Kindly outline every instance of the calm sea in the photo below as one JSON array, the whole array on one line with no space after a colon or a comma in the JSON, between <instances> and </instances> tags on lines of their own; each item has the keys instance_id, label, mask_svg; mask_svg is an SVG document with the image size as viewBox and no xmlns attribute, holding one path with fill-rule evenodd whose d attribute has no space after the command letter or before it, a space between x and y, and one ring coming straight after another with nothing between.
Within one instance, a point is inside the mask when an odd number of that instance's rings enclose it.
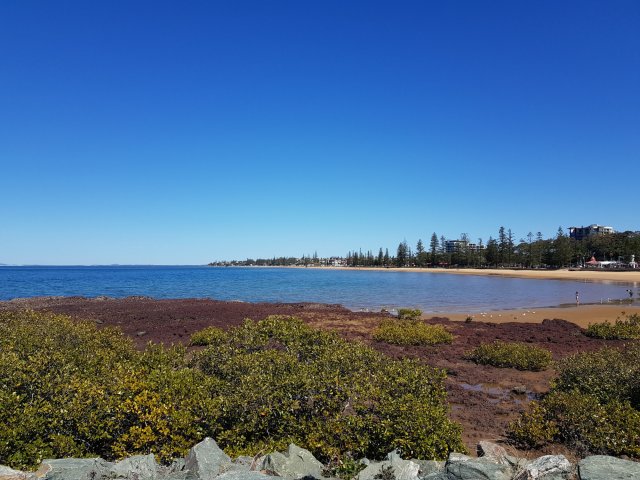
<instances>
[{"instance_id":1,"label":"calm sea","mask_svg":"<svg viewBox=\"0 0 640 480\"><path fill-rule=\"evenodd\" d=\"M157 298L206 298L255 302L314 302L340 304L353 310L407 307L421 308L424 312L467 311L478 312L488 310L553 306L575 302L575 293L579 290L581 303L598 303L628 298L627 289L632 288L636 297L638 286L615 283L593 283L559 280L541 280L411 272L330 270L318 269L258 268L186 266L4 267L0 267L0 301L20 297L47 296L81 296L92 297L102 295L117 297L141 295Z\"/></svg>"}]
</instances>

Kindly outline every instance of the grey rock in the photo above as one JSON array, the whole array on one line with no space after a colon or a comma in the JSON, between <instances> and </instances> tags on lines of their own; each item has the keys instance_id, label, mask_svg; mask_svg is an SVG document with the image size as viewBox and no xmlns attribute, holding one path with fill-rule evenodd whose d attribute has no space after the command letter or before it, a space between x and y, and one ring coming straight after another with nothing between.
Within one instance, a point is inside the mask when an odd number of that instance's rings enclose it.
<instances>
[{"instance_id":1,"label":"grey rock","mask_svg":"<svg viewBox=\"0 0 640 480\"><path fill-rule=\"evenodd\" d=\"M360 472L356 478L358 480L376 480L375 477L391 467L395 478L395 480L418 480L420 472L420 465L410 460L402 460L399 454L396 451L388 453L387 460L380 462L371 462Z\"/></svg>"},{"instance_id":2,"label":"grey rock","mask_svg":"<svg viewBox=\"0 0 640 480\"><path fill-rule=\"evenodd\" d=\"M198 480L210 480L229 470L232 465L231 459L223 452L212 438L208 437L193 447L192 447L185 460L185 468L191 472Z\"/></svg>"},{"instance_id":3,"label":"grey rock","mask_svg":"<svg viewBox=\"0 0 640 480\"><path fill-rule=\"evenodd\" d=\"M486 459L498 464L509 465L510 463L507 458L508 456L507 451L503 447L492 442L486 441L480 441L477 446L477 451L478 457Z\"/></svg>"},{"instance_id":4,"label":"grey rock","mask_svg":"<svg viewBox=\"0 0 640 480\"><path fill-rule=\"evenodd\" d=\"M416 463L419 467L419 473L418 475L421 480L431 475L445 473L446 464L447 463L443 461L427 460L411 459L412 462Z\"/></svg>"},{"instance_id":5,"label":"grey rock","mask_svg":"<svg viewBox=\"0 0 640 480\"><path fill-rule=\"evenodd\" d=\"M513 472L510 465L505 465L497 464L488 459L479 458L475 459L461 454L451 453L446 465L446 472L450 480L512 480Z\"/></svg>"},{"instance_id":6,"label":"grey rock","mask_svg":"<svg viewBox=\"0 0 640 480\"><path fill-rule=\"evenodd\" d=\"M640 463L608 456L600 455L596 455L585 458L578 463L579 478L582 480L635 480L640 479Z\"/></svg>"},{"instance_id":7,"label":"grey rock","mask_svg":"<svg viewBox=\"0 0 640 480\"><path fill-rule=\"evenodd\" d=\"M323 478L322 473L324 466L307 450L299 447L291 443L286 454L275 452L265 456L259 469L284 478L293 480L305 477L312 477L318 479Z\"/></svg>"},{"instance_id":8,"label":"grey rock","mask_svg":"<svg viewBox=\"0 0 640 480\"><path fill-rule=\"evenodd\" d=\"M34 474L29 473L12 469L12 468L6 466L0 465L0 480L31 480L36 478Z\"/></svg>"},{"instance_id":9,"label":"grey rock","mask_svg":"<svg viewBox=\"0 0 640 480\"><path fill-rule=\"evenodd\" d=\"M100 480L107 479L110 475L110 471L113 465L100 458L79 459L73 458L65 459L44 459L36 472L36 476L49 480Z\"/></svg>"},{"instance_id":10,"label":"grey rock","mask_svg":"<svg viewBox=\"0 0 640 480\"><path fill-rule=\"evenodd\" d=\"M229 471L222 474L218 476L216 480L273 480L281 477L267 475L256 471L243 471L238 470L234 471Z\"/></svg>"},{"instance_id":11,"label":"grey rock","mask_svg":"<svg viewBox=\"0 0 640 480\"><path fill-rule=\"evenodd\" d=\"M572 478L574 469L570 462L562 455L546 455L526 464L522 470L515 475L515 480L566 480Z\"/></svg>"},{"instance_id":12,"label":"grey rock","mask_svg":"<svg viewBox=\"0 0 640 480\"><path fill-rule=\"evenodd\" d=\"M149 480L154 479L159 475L158 467L155 461L154 455L149 454L147 455L138 455L127 458L114 464L110 471L112 478L132 480Z\"/></svg>"},{"instance_id":13,"label":"grey rock","mask_svg":"<svg viewBox=\"0 0 640 480\"><path fill-rule=\"evenodd\" d=\"M421 477L421 480L450 480L450 477L444 472L440 472L442 473L434 473L430 474L425 477Z\"/></svg>"}]
</instances>

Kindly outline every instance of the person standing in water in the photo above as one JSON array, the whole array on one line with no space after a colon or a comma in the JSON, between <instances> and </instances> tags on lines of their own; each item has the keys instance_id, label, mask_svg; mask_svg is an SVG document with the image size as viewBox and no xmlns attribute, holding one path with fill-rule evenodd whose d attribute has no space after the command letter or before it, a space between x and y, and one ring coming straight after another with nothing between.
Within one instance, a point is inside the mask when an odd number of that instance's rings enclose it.
<instances>
[{"instance_id":1,"label":"person standing in water","mask_svg":"<svg viewBox=\"0 0 640 480\"><path fill-rule=\"evenodd\" d=\"M576 306L579 306L579 293L580 292L576 291Z\"/></svg>"}]
</instances>

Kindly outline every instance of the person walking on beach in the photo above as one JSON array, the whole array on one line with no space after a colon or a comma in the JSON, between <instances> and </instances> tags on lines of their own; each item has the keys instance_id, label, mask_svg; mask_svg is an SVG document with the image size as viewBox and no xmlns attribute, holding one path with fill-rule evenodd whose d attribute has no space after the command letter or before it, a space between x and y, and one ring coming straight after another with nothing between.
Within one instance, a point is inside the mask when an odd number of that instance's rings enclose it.
<instances>
[{"instance_id":1,"label":"person walking on beach","mask_svg":"<svg viewBox=\"0 0 640 480\"><path fill-rule=\"evenodd\" d=\"M580 292L576 291L576 306L579 306L579 293Z\"/></svg>"}]
</instances>

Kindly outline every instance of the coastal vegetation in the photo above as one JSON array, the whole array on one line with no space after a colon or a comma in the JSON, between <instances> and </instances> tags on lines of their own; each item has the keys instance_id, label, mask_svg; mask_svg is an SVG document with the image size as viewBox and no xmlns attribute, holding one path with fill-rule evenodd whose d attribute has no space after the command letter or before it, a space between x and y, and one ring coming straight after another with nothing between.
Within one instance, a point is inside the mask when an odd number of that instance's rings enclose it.
<instances>
[{"instance_id":1,"label":"coastal vegetation","mask_svg":"<svg viewBox=\"0 0 640 480\"><path fill-rule=\"evenodd\" d=\"M588 337L599 338L609 340L613 340L617 339L624 340L640 339L640 315L636 314L626 315L626 318L617 318L614 323L608 321L589 325L585 332Z\"/></svg>"},{"instance_id":2,"label":"coastal vegetation","mask_svg":"<svg viewBox=\"0 0 640 480\"><path fill-rule=\"evenodd\" d=\"M480 238L474 241L468 233L461 233L457 239L448 239L433 232L427 245L419 238L413 250L405 239L394 249L380 247L378 251L361 249L349 251L344 257L319 258L316 253L298 258L292 257L282 257L267 259L253 259L213 262L209 265L312 266L317 265L363 267L447 267L451 266L475 268L560 268L572 266L582 266L592 257L601 260L623 260L628 263L634 254L636 259L640 259L640 232L622 232L590 236L577 240L568 236L560 226L554 236L545 239L541 232L534 233L531 231L520 237L508 227L500 226L496 236L490 236L486 241Z\"/></svg>"},{"instance_id":3,"label":"coastal vegetation","mask_svg":"<svg viewBox=\"0 0 640 480\"><path fill-rule=\"evenodd\" d=\"M502 368L515 368L519 370L523 370L538 371L546 369L550 364L552 360L551 353L547 350L537 346L519 342L510 342L496 341L492 343L483 344L475 348L466 354L466 359L470 360L478 364L489 365Z\"/></svg>"},{"instance_id":4,"label":"coastal vegetation","mask_svg":"<svg viewBox=\"0 0 640 480\"><path fill-rule=\"evenodd\" d=\"M446 328L441 325L431 325L415 319L390 319L383 320L373 333L373 338L378 341L384 342L397 345L434 345L446 343L451 343L454 337Z\"/></svg>"},{"instance_id":5,"label":"coastal vegetation","mask_svg":"<svg viewBox=\"0 0 640 480\"><path fill-rule=\"evenodd\" d=\"M524 447L539 447L551 442L563 443L582 455L589 453L596 454L625 455L636 458L640 457L640 345L634 344L622 350L607 348L591 353L580 353L567 357L558 363L558 377L548 395L538 402L532 402L528 410L510 426L509 436L516 445Z\"/></svg>"},{"instance_id":6,"label":"coastal vegetation","mask_svg":"<svg viewBox=\"0 0 640 480\"><path fill-rule=\"evenodd\" d=\"M205 436L214 436L231 456L284 449L291 441L304 446L325 462L366 457L379 459L396 447L409 457L444 459L451 451L464 451L460 426L449 420L443 371L411 360L393 360L360 343L349 343L335 334L314 330L296 318L273 316L258 322L249 321L227 331L210 329L191 341L206 347L194 354L183 348L149 344L144 351L136 351L132 341L116 329L97 329L94 323L74 321L65 316L27 311L0 312L0 463L21 469L38 464L43 458L100 456L108 460L152 452L162 462L184 455L187 449Z\"/></svg>"}]
</instances>

